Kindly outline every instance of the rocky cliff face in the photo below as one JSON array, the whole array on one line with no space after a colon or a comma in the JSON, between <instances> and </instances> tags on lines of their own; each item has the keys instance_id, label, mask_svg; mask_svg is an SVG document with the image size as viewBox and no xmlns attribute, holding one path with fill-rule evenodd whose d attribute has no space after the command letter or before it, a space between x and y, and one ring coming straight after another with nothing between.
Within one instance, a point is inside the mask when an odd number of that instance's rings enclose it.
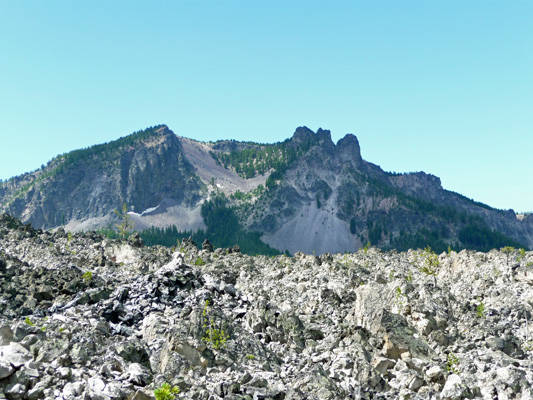
<instances>
[{"instance_id":1,"label":"rocky cliff face","mask_svg":"<svg viewBox=\"0 0 533 400\"><path fill-rule=\"evenodd\" d=\"M103 219L107 222L115 209L119 209L125 201L131 208L138 213L161 204L168 206L177 205L194 208L201 198L203 186L199 178L194 173L193 168L184 156L180 140L165 126L159 126L130 136L109 144L76 151L56 158L45 169L21 178L8 182L1 195L2 210L18 216L37 227L47 228L89 219Z\"/></svg>"},{"instance_id":2,"label":"rocky cliff face","mask_svg":"<svg viewBox=\"0 0 533 400\"><path fill-rule=\"evenodd\" d=\"M127 241L108 240L98 235L36 231L7 216L0 217L0 399L154 399L154 390L167 383L180 389L177 399L393 399L532 398L533 344L531 329L533 298L533 253L465 252L436 255L420 251L382 252L374 248L353 254L324 254L319 257L299 253L292 257L251 257L240 254L237 249L199 250L187 241L178 252L164 247L144 248L136 236Z\"/></svg>"},{"instance_id":3,"label":"rocky cliff face","mask_svg":"<svg viewBox=\"0 0 533 400\"><path fill-rule=\"evenodd\" d=\"M357 138L349 133L335 145L331 140L329 131L319 130L316 134L306 128L298 128L290 141L290 145L297 149L307 144L308 148L286 171L283 175L257 203L255 207L244 212L249 229L264 232L264 240L275 248L312 253L355 251L369 241L381 247L391 248L423 247L435 237L439 237L431 245L442 249L448 246L463 248L471 245L460 238L471 224L481 227L489 232L493 230L508 236L523 246L533 247L533 224L518 220L513 211L505 212L494 209L443 189L439 178L422 172L405 174L388 174L377 166L362 159Z\"/></svg>"},{"instance_id":4,"label":"rocky cliff face","mask_svg":"<svg viewBox=\"0 0 533 400\"><path fill-rule=\"evenodd\" d=\"M265 232L265 241L275 247L280 248L284 246L290 251L317 252L354 250L361 247L361 241L349 232L349 218L339 214L339 194L347 184L353 183L359 170L367 172L366 164L361 158L358 140L352 135L348 135L336 144L332 143L330 132L325 130L319 130L316 134L306 128L300 128L295 132L290 144L296 148L312 141L312 145L292 164L283 177L258 203L256 208L248 215L249 229ZM305 236L306 242L301 241Z\"/></svg>"},{"instance_id":5,"label":"rocky cliff face","mask_svg":"<svg viewBox=\"0 0 533 400\"><path fill-rule=\"evenodd\" d=\"M423 248L428 245L441 250L448 248L498 248L507 245L533 248L533 219L527 218L517 219L515 214L494 209L443 189L439 178L426 173L390 174L373 164L362 159L357 138L350 133L334 144L329 131L320 128L316 133L305 127L298 127L293 136L282 143L268 144L228 141L205 143L178 137L164 125L142 131L110 143L68 153L53 159L45 169L15 178L0 186L0 211L7 212L42 229L65 225L68 230L84 230L113 224L114 211L127 202L137 230L153 226L175 225L181 230L194 230L207 228L201 214L201 204L222 192L229 200L228 206L234 208L244 229L259 232L264 241L281 251L314 253L354 251L369 242L385 249Z\"/></svg>"}]
</instances>

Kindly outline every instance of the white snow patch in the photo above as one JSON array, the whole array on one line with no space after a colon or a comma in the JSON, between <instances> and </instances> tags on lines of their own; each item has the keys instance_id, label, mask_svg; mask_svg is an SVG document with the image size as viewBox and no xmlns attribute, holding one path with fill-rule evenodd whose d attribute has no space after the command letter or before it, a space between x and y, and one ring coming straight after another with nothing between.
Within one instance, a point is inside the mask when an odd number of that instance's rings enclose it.
<instances>
[{"instance_id":1,"label":"white snow patch","mask_svg":"<svg viewBox=\"0 0 533 400\"><path fill-rule=\"evenodd\" d=\"M159 205L155 206L157 207L151 207L145 210L139 214L132 211L128 212L128 214L137 216L139 217L152 212L158 209L159 207Z\"/></svg>"},{"instance_id":2,"label":"white snow patch","mask_svg":"<svg viewBox=\"0 0 533 400\"><path fill-rule=\"evenodd\" d=\"M152 212L158 209L159 207L159 205L155 206L157 207L152 207L145 210L141 213L141 216L148 213Z\"/></svg>"},{"instance_id":3,"label":"white snow patch","mask_svg":"<svg viewBox=\"0 0 533 400\"><path fill-rule=\"evenodd\" d=\"M158 213L143 212L144 215L132 215L132 217L136 230L142 230L154 226L162 228L172 225L176 225L178 229L183 231L188 230L194 231L198 229L206 229L201 213L201 205L191 208L178 204L162 206Z\"/></svg>"}]
</instances>

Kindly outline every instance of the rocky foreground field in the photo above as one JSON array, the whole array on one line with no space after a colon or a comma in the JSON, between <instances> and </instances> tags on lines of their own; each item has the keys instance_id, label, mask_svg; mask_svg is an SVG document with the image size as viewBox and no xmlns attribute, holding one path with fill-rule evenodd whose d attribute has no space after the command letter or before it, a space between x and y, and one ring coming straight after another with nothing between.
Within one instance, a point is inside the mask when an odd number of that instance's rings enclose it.
<instances>
[{"instance_id":1,"label":"rocky foreground field","mask_svg":"<svg viewBox=\"0 0 533 400\"><path fill-rule=\"evenodd\" d=\"M509 249L482 253L470 251L437 255L427 251L383 252L373 248L353 254L279 256L274 258L245 256L236 249L199 250L188 241L175 248L144 247L136 235L125 241L109 240L93 233L68 235L61 229L54 233L33 230L4 214L0 219L0 399L137 399L163 398L166 387L169 396L186 399L455 399L468 398L529 399L533 397L533 327L530 323L533 305L533 253Z\"/></svg>"}]
</instances>

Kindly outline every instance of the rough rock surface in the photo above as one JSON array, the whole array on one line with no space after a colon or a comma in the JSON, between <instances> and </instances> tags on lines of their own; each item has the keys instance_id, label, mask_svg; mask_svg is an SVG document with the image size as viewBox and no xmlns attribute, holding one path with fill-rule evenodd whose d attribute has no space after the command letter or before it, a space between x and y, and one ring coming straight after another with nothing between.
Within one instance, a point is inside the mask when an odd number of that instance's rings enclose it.
<instances>
[{"instance_id":1,"label":"rough rock surface","mask_svg":"<svg viewBox=\"0 0 533 400\"><path fill-rule=\"evenodd\" d=\"M298 253L293 257L253 257L243 255L236 249L199 250L187 240L175 249L148 247L134 241L113 241L94 234L66 234L62 229L54 233L37 231L5 215L0 218L0 399L154 399L154 390L166 382L181 389L177 399L458 399L467 398L530 399L533 394L533 344L529 324L533 302L533 253L464 252L439 255L435 277L421 272L431 255L420 251L383 253L376 249L350 254L311 256Z\"/></svg>"}]
</instances>

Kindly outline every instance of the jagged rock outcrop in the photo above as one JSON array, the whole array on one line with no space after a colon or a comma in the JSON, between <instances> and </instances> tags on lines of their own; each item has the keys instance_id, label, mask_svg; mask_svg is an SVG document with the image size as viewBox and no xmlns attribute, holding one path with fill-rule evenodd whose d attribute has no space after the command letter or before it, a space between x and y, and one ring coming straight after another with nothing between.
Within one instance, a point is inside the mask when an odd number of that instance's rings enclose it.
<instances>
[{"instance_id":1,"label":"jagged rock outcrop","mask_svg":"<svg viewBox=\"0 0 533 400\"><path fill-rule=\"evenodd\" d=\"M336 146L336 150L340 161L344 163L347 162L352 164L354 168L360 168L363 163L362 157L361 156L359 143L355 135L351 134L347 134L347 135L338 141Z\"/></svg>"},{"instance_id":2,"label":"jagged rock outcrop","mask_svg":"<svg viewBox=\"0 0 533 400\"><path fill-rule=\"evenodd\" d=\"M0 217L0 399L154 399L153 390L166 382L180 388L179 399L394 399L531 398L533 377L533 344L530 326L533 303L533 253L515 251L482 253L470 251L437 255L420 251L382 252L375 248L350 254L324 254L319 257L298 253L293 257L245 256L236 249L199 250L193 243L184 240L179 249L144 247L136 240L109 240L95 234L66 234L62 229L54 233L35 230L6 215Z\"/></svg>"}]
</instances>

